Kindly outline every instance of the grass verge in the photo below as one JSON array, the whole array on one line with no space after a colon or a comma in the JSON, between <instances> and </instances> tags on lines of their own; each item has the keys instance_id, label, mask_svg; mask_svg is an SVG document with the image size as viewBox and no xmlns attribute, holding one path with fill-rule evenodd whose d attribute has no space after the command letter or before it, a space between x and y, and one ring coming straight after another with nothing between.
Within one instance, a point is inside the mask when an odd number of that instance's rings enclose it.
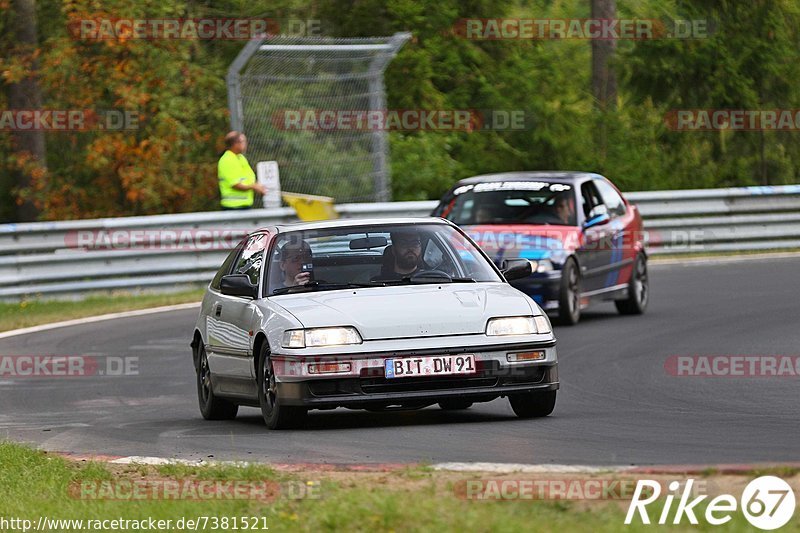
<instances>
[{"instance_id":1,"label":"grass verge","mask_svg":"<svg viewBox=\"0 0 800 533\"><path fill-rule=\"evenodd\" d=\"M204 288L189 291L159 294L144 294L136 295L126 292L100 296L92 296L76 301L54 300L24 300L17 303L0 303L0 332L26 327L110 313L135 310L184 303L198 302L203 298Z\"/></svg>"},{"instance_id":2,"label":"grass verge","mask_svg":"<svg viewBox=\"0 0 800 533\"><path fill-rule=\"evenodd\" d=\"M9 442L0 442L0 520L29 519L32 529L42 516L54 519L91 521L126 520L171 520L170 525L161 530L180 531L244 530L245 521L250 531L375 531L617 531L650 531L654 527L639 523L623 526L627 503L623 501L592 502L556 501L476 501L458 497L454 487L471 479L481 479L481 474L432 471L429 467L413 467L395 472L317 472L291 473L277 472L267 466L167 466L115 465L87 462L74 462ZM128 488L114 492L74 490L78 487L124 486L134 482L164 483L207 480L260 481L278 488L267 497L255 499L166 499L162 498L98 499L93 495L134 494ZM684 519L682 526L657 526L660 530L719 531L700 518L700 526L693 526ZM734 513L733 520L724 526L725 531L752 531L741 513ZM78 531L74 524L46 522L50 527L43 530ZM783 530L800 531L800 517L796 516ZM186 519L200 520L196 528L187 526ZM651 509L651 517L656 520L662 509ZM178 527L180 518L184 520L184 528ZM204 525L201 517L209 517Z\"/></svg>"}]
</instances>

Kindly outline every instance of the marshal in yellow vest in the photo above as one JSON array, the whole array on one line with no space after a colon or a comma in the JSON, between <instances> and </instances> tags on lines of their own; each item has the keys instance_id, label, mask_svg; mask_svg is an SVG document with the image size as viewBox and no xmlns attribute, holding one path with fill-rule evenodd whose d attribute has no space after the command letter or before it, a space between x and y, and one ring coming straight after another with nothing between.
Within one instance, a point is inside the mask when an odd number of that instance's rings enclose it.
<instances>
[{"instance_id":1,"label":"marshal in yellow vest","mask_svg":"<svg viewBox=\"0 0 800 533\"><path fill-rule=\"evenodd\" d=\"M238 183L251 185L255 183L257 177L243 154L236 154L227 149L218 162L218 179L221 197L221 206L227 208L243 208L252 207L254 200L254 190L237 190L233 186Z\"/></svg>"}]
</instances>

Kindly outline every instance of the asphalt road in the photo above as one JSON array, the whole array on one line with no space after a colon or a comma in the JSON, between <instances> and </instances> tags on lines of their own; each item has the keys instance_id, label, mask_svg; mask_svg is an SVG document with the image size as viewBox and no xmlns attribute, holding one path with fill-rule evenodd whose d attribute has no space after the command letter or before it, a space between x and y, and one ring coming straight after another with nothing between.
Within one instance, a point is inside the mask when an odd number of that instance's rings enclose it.
<instances>
[{"instance_id":1,"label":"asphalt road","mask_svg":"<svg viewBox=\"0 0 800 533\"><path fill-rule=\"evenodd\" d=\"M198 411L189 342L197 311L178 311L70 327L0 340L0 355L60 354L138 358L138 375L59 378L17 378L0 380L0 437L30 442L49 450L99 454L321 463L449 461L615 465L680 464L709 464L800 460L800 377L731 378L674 377L665 370L665 363L671 355L800 355L800 258L679 266L651 266L651 306L644 317L621 317L610 304L593 308L575 328L557 328L561 387L554 415L540 420L517 420L505 399L474 406L465 412L445 412L434 407L412 412L312 411L305 429L276 432L265 429L257 409L242 408L236 421L204 422Z\"/></svg>"}]
</instances>

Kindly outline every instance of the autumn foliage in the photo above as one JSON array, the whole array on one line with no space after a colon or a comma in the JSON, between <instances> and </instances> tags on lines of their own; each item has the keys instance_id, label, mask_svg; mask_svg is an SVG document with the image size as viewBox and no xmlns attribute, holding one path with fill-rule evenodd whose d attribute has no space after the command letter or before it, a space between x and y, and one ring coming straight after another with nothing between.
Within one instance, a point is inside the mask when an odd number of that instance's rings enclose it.
<instances>
[{"instance_id":1,"label":"autumn foliage","mask_svg":"<svg viewBox=\"0 0 800 533\"><path fill-rule=\"evenodd\" d=\"M751 110L800 109L800 10L793 0L726 2L718 0L616 0L619 18L706 20L710 32L700 38L619 41L611 62L619 79L614 105L598 106L591 88L591 42L579 39L470 41L453 30L463 18L588 18L591 2L584 0L226 0L211 2L128 0L36 0L39 42L35 50L21 50L14 38L13 5L26 0L0 0L0 110L7 108L3 88L32 74L37 62L44 107L51 109L125 110L137 116L136 129L46 133L46 166L13 147L10 134L0 127L0 221L15 221L14 207L25 200L34 201L43 220L168 213L217 209L218 205L216 165L228 127L225 73L245 42L236 40L138 39L124 33L104 39L80 38L80 21L111 19L182 19L212 17L251 17L320 19L325 36L362 37L409 31L414 34L388 68L385 78L389 109L469 109L523 111L528 127L521 131L394 131L390 133L392 190L394 200L434 199L459 178L486 172L528 169L576 169L605 173L625 190L641 190L797 183L800 175L800 144L797 131L673 131L665 118L682 109L728 109ZM325 154L324 144L307 143L308 159ZM13 173L28 175L30 185L20 186Z\"/></svg>"}]
</instances>

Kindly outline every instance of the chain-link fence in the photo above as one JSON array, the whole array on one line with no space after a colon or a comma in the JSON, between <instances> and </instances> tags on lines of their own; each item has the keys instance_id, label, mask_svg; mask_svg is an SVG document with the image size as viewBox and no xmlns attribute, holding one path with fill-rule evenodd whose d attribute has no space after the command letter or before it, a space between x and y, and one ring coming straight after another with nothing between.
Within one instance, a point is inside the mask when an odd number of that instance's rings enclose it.
<instances>
[{"instance_id":1,"label":"chain-link fence","mask_svg":"<svg viewBox=\"0 0 800 533\"><path fill-rule=\"evenodd\" d=\"M385 128L370 128L363 119L366 112L386 109L383 74L388 64L411 34L399 33L391 37L350 39L281 37L250 41L231 65L227 78L232 129L243 131L248 137L248 158L254 166L257 161L278 160L282 189L287 191L332 196L339 202L386 201L391 200L388 141Z\"/></svg>"}]
</instances>

